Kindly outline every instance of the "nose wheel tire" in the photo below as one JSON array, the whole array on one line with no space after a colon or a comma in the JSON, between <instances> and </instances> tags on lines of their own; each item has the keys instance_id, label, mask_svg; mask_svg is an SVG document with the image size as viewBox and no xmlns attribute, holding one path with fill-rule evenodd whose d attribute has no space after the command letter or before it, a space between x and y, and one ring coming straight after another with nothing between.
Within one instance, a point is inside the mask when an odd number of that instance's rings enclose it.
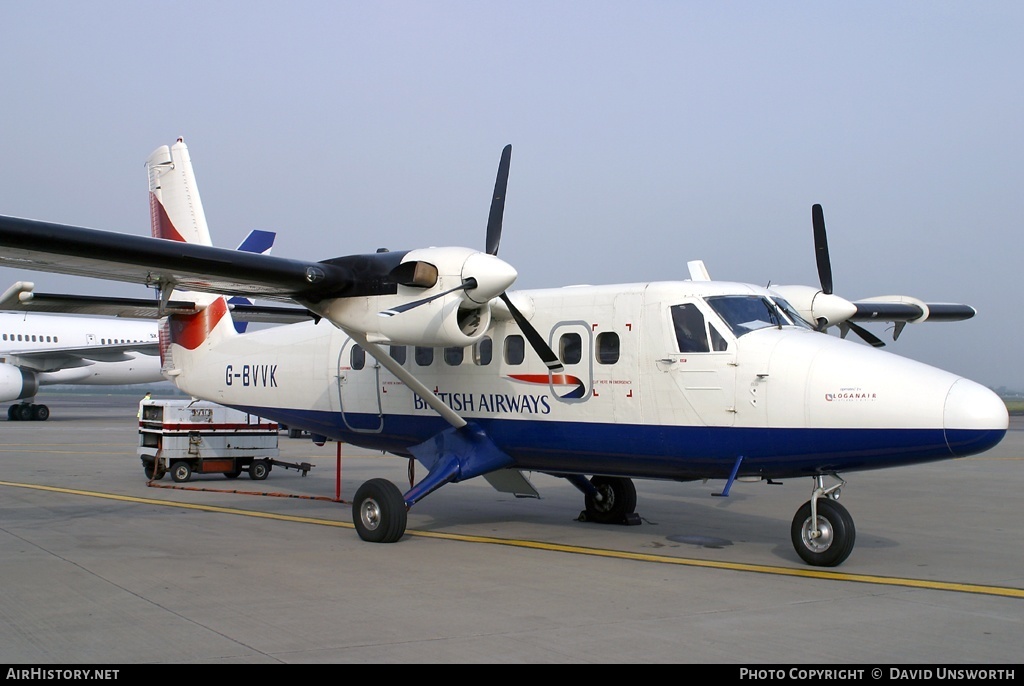
<instances>
[{"instance_id":1,"label":"nose wheel tire","mask_svg":"<svg viewBox=\"0 0 1024 686\"><path fill-rule=\"evenodd\" d=\"M837 566L847 559L853 548L855 540L855 528L852 518L846 509L835 501L827 498L818 498L817 503L817 522L812 521L810 500L799 509L794 517L791 528L791 538L797 553L808 565L828 567Z\"/></svg>"},{"instance_id":2,"label":"nose wheel tire","mask_svg":"<svg viewBox=\"0 0 1024 686\"><path fill-rule=\"evenodd\" d=\"M352 504L352 513L354 525L361 539L370 542L390 543L398 541L405 533L407 522L407 508L400 490L392 483L385 479L372 479L359 486Z\"/></svg>"}]
</instances>

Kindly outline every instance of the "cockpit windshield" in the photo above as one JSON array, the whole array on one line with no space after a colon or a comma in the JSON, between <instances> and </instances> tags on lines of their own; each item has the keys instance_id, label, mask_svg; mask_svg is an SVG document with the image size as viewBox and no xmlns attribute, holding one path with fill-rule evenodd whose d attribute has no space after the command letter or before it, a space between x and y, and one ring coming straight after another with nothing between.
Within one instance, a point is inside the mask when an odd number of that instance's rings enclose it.
<instances>
[{"instance_id":1,"label":"cockpit windshield","mask_svg":"<svg viewBox=\"0 0 1024 686\"><path fill-rule=\"evenodd\" d=\"M803 319L800 315L790 303L781 297L776 296L772 298L779 307L792 322L794 325L806 328L812 329L814 328L807 320Z\"/></svg>"},{"instance_id":2,"label":"cockpit windshield","mask_svg":"<svg viewBox=\"0 0 1024 686\"><path fill-rule=\"evenodd\" d=\"M749 295L707 296L706 301L728 326L735 336L739 337L752 331L768 327L778 327L790 325L809 327L809 325L796 314L791 305L782 299L773 300L763 296Z\"/></svg>"}]
</instances>

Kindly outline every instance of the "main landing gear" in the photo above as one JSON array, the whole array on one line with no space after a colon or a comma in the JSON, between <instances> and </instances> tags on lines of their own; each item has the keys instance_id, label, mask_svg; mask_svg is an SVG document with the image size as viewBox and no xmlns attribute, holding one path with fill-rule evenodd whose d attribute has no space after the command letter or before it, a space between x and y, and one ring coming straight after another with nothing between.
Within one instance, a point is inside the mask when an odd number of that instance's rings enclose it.
<instances>
[{"instance_id":1,"label":"main landing gear","mask_svg":"<svg viewBox=\"0 0 1024 686\"><path fill-rule=\"evenodd\" d=\"M835 476L839 483L826 487L823 476L816 476L811 499L800 507L792 521L791 538L797 554L810 566L836 567L847 559L854 546L856 534L853 520L846 508L837 502L844 481ZM378 478L366 482L359 487L352 504L353 521L360 538L368 542L389 543L398 541L406 532L408 509L402 493L391 481ZM639 524L641 519L635 512L637 501L636 489L631 479L622 477L596 476L589 479L574 474L565 477L585 494L585 508L577 520L606 524Z\"/></svg>"},{"instance_id":2,"label":"main landing gear","mask_svg":"<svg viewBox=\"0 0 1024 686\"><path fill-rule=\"evenodd\" d=\"M407 526L407 508L402 494L396 485L386 479L376 478L363 483L356 492L352 507L353 522L361 539L369 542L390 543L398 541L404 534Z\"/></svg>"},{"instance_id":3,"label":"main landing gear","mask_svg":"<svg viewBox=\"0 0 1024 686\"><path fill-rule=\"evenodd\" d=\"M840 479L840 483L824 488L824 477L819 475L815 479L815 486L811 499L798 509L791 524L791 539L798 555L809 565L830 567L837 566L847 559L853 548L855 540L855 527L852 518L846 508L837 502L841 487L846 484Z\"/></svg>"},{"instance_id":4,"label":"main landing gear","mask_svg":"<svg viewBox=\"0 0 1024 686\"><path fill-rule=\"evenodd\" d=\"M639 524L639 517L635 512L637 501L636 489L630 478L602 476L593 476L589 481L584 478L570 480L585 494L585 509L580 514L578 520L582 522L588 521L604 524Z\"/></svg>"},{"instance_id":5,"label":"main landing gear","mask_svg":"<svg viewBox=\"0 0 1024 686\"><path fill-rule=\"evenodd\" d=\"M46 405L26 403L18 403L10 406L8 410L8 420L15 421L44 421L48 419L50 415L50 411Z\"/></svg>"}]
</instances>

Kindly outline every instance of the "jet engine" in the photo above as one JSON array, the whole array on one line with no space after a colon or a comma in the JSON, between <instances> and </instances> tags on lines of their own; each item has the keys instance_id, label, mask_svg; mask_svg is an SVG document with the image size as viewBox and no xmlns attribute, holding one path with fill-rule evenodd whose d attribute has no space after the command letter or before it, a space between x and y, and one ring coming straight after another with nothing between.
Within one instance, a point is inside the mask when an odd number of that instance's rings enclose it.
<instances>
[{"instance_id":1,"label":"jet engine","mask_svg":"<svg viewBox=\"0 0 1024 686\"><path fill-rule=\"evenodd\" d=\"M2 363L0 367L0 402L34 397L38 390L39 385L37 376L34 372L20 368L10 364Z\"/></svg>"}]
</instances>

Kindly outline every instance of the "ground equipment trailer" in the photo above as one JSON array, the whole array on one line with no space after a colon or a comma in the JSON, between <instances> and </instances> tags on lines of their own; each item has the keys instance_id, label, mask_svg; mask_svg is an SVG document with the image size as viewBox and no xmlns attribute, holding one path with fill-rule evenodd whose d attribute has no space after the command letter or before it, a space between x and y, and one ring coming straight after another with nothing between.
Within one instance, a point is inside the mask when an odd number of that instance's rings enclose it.
<instances>
[{"instance_id":1,"label":"ground equipment trailer","mask_svg":"<svg viewBox=\"0 0 1024 686\"><path fill-rule=\"evenodd\" d=\"M265 480L274 465L299 470L304 477L311 467L309 463L294 464L279 461L278 424L247 413L210 402L184 399L170 400L145 399L140 404L138 455L148 479L158 480L168 473L175 482L188 482L194 474L222 474L231 480L246 471L252 480Z\"/></svg>"}]
</instances>

